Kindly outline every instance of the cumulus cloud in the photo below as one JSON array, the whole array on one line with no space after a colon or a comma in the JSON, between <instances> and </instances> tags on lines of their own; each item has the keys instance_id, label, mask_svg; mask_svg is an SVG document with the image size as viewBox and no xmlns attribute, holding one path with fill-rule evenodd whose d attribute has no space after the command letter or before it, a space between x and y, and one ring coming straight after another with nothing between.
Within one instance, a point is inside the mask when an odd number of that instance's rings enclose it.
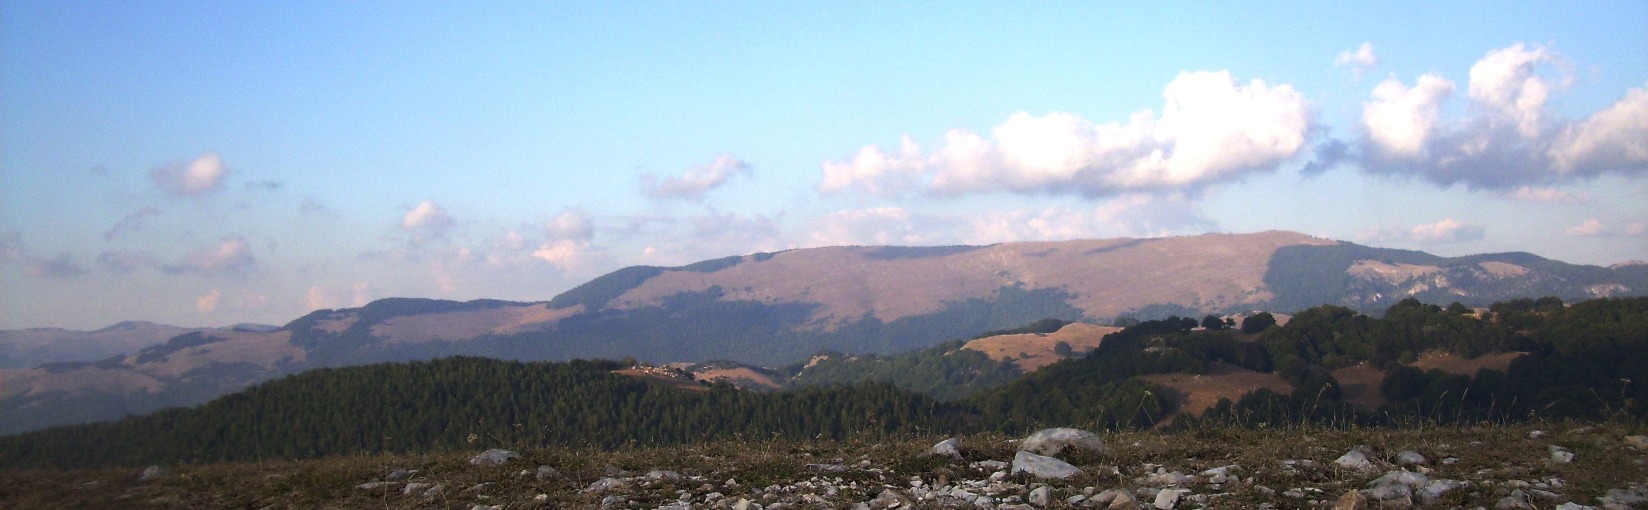
<instances>
[{"instance_id":1,"label":"cumulus cloud","mask_svg":"<svg viewBox=\"0 0 1648 510\"><path fill-rule=\"evenodd\" d=\"M145 207L128 215L117 222L104 234L105 241L112 240L128 232L135 231L139 229L143 220L161 213L156 207Z\"/></svg>"},{"instance_id":2,"label":"cumulus cloud","mask_svg":"<svg viewBox=\"0 0 1648 510\"><path fill-rule=\"evenodd\" d=\"M1408 242L1426 244L1441 244L1479 240L1485 237L1485 226L1466 224L1451 218L1447 218L1435 223L1419 225L1406 230L1386 228L1376 228L1362 232L1358 237L1358 242Z\"/></svg>"},{"instance_id":3,"label":"cumulus cloud","mask_svg":"<svg viewBox=\"0 0 1648 510\"><path fill-rule=\"evenodd\" d=\"M943 196L1002 190L1027 194L1079 194L1093 198L1131 192L1194 190L1209 184L1238 179L1250 173L1272 170L1305 149L1313 117L1306 99L1289 85L1270 86L1260 79L1241 84L1224 71L1182 73L1163 90L1166 103L1159 117L1149 110L1136 113L1125 123L1095 124L1070 113L1053 113L1038 117L1020 111L992 130L989 138L958 129L946 134L943 146L927 155L907 137L896 155L873 145L863 148L848 162L825 162L819 191L828 194L851 189L867 195L898 196L914 188Z\"/></svg>"},{"instance_id":4,"label":"cumulus cloud","mask_svg":"<svg viewBox=\"0 0 1648 510\"><path fill-rule=\"evenodd\" d=\"M246 274L256 267L256 260L247 241L240 237L230 237L224 239L216 245L199 249L188 253L178 263L161 266L162 271L172 274L195 273L209 276Z\"/></svg>"},{"instance_id":5,"label":"cumulus cloud","mask_svg":"<svg viewBox=\"0 0 1648 510\"><path fill-rule=\"evenodd\" d=\"M737 174L748 174L753 171L747 163L729 154L724 154L717 157L711 163L691 169L679 176L658 177L649 174L642 177L644 191L648 196L661 199L679 199L696 201L701 200L707 192L724 184Z\"/></svg>"},{"instance_id":6,"label":"cumulus cloud","mask_svg":"<svg viewBox=\"0 0 1648 510\"><path fill-rule=\"evenodd\" d=\"M1567 62L1553 50L1520 44L1491 51L1470 68L1467 92L1469 106L1459 118L1446 119L1441 116L1457 85L1436 75L1421 75L1411 87L1393 76L1374 87L1371 100L1364 104L1361 127L1365 136L1359 145L1362 169L1373 173L1417 176L1442 186L1462 184L1470 188L1507 191L1529 186L1542 187L1610 173L1638 176L1648 172L1648 108L1648 88L1633 89L1613 105L1579 120L1557 119L1548 106L1554 94L1568 87L1572 81Z\"/></svg>"},{"instance_id":7,"label":"cumulus cloud","mask_svg":"<svg viewBox=\"0 0 1648 510\"><path fill-rule=\"evenodd\" d=\"M1455 87L1453 83L1434 75L1426 74L1419 78L1415 86L1409 87L1396 78L1387 79L1375 87L1372 100L1363 104L1363 120L1374 149L1381 155L1398 158L1411 158L1421 155L1426 144L1433 135L1434 128L1443 100L1453 93Z\"/></svg>"},{"instance_id":8,"label":"cumulus cloud","mask_svg":"<svg viewBox=\"0 0 1648 510\"><path fill-rule=\"evenodd\" d=\"M432 200L425 200L403 215L400 226L404 229L413 230L440 231L451 226L456 223L446 210Z\"/></svg>"},{"instance_id":9,"label":"cumulus cloud","mask_svg":"<svg viewBox=\"0 0 1648 510\"><path fill-rule=\"evenodd\" d=\"M1565 229L1564 234L1571 236L1577 236L1586 237L1602 235L1605 231L1604 225L1597 218L1590 218L1580 224Z\"/></svg>"},{"instance_id":10,"label":"cumulus cloud","mask_svg":"<svg viewBox=\"0 0 1648 510\"><path fill-rule=\"evenodd\" d=\"M219 155L213 152L205 152L187 164L173 164L156 168L149 174L155 185L168 194L175 196L199 196L214 192L221 188L222 182L228 171Z\"/></svg>"},{"instance_id":11,"label":"cumulus cloud","mask_svg":"<svg viewBox=\"0 0 1648 510\"><path fill-rule=\"evenodd\" d=\"M1360 78L1363 73L1377 66L1379 61L1370 42L1363 42L1357 49L1341 52L1335 59L1335 65L1350 67L1355 77Z\"/></svg>"},{"instance_id":12,"label":"cumulus cloud","mask_svg":"<svg viewBox=\"0 0 1648 510\"><path fill-rule=\"evenodd\" d=\"M549 220L546 225L549 234L556 239L565 240L584 241L592 239L594 235L594 223L592 217L581 209L569 208L558 213Z\"/></svg>"}]
</instances>

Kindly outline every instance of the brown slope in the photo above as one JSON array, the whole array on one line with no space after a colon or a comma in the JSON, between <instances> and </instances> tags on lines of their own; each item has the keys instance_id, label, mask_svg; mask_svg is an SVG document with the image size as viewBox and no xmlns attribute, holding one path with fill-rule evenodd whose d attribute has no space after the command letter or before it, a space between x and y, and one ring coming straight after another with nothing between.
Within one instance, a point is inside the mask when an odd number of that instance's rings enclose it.
<instances>
[{"instance_id":1,"label":"brown slope","mask_svg":"<svg viewBox=\"0 0 1648 510\"><path fill-rule=\"evenodd\" d=\"M747 256L743 262L714 272L666 271L617 297L609 306L628 308L656 305L669 296L720 287L725 299L777 303L808 303L820 305L811 319L822 327L870 315L885 321L940 311L950 302L991 298L1001 287L1017 285L1029 289L1060 289L1074 296L1071 304L1092 317L1114 317L1154 304L1178 304L1195 309L1213 310L1270 299L1262 281L1272 255L1279 247L1304 244L1328 245L1336 242L1290 232L1273 231L1251 234L1221 234L1145 239L1116 239L1018 243L930 250L917 255L881 247L841 247L797 250L780 253L761 261Z\"/></svg>"},{"instance_id":2,"label":"brown slope","mask_svg":"<svg viewBox=\"0 0 1648 510\"><path fill-rule=\"evenodd\" d=\"M963 348L978 351L997 361L1011 359L1025 374L1066 358L1055 352L1058 342L1064 342L1070 345L1073 353L1080 355L1098 346L1105 335L1122 330L1120 328L1079 323L1071 323L1056 332L1048 334L1023 334L1001 335L972 340L964 344Z\"/></svg>"}]
</instances>

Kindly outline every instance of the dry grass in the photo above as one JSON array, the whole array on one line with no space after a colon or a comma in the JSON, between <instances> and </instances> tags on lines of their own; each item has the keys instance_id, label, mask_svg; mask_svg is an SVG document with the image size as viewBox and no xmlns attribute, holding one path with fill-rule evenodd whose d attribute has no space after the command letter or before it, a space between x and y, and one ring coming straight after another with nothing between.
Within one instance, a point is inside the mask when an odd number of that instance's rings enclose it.
<instances>
[{"instance_id":1,"label":"dry grass","mask_svg":"<svg viewBox=\"0 0 1648 510\"><path fill-rule=\"evenodd\" d=\"M578 492L613 467L639 475L653 469L670 469L692 478L626 494L637 507L652 508L675 500L677 490L702 491L704 483L730 497L753 496L764 486L785 484L817 475L805 465L819 463L875 466L832 475L868 488L841 494L841 506L871 498L881 485L906 488L912 476L930 483L981 476L962 463L919 455L940 436L922 436L880 442L866 439L843 441L733 440L672 447L631 447L608 451L565 447L522 449L523 458L497 468L478 468L465 462L472 452L411 455L360 455L308 461L272 461L172 467L172 475L151 482L138 481L139 468L63 471L50 470L0 471L0 508L468 508L474 504L502 505L506 508L585 508L598 506L598 496ZM1086 472L1068 481L1051 481L1056 490L1071 494L1083 488L1135 488L1149 463L1187 474L1234 464L1241 479L1215 489L1204 484L1191 487L1199 494L1221 493L1208 503L1210 508L1247 508L1267 502L1282 508L1310 508L1312 500L1330 500L1348 490L1364 488L1376 474L1352 473L1333 467L1332 460L1355 446L1366 446L1379 461L1390 462L1399 450L1415 450L1430 458L1430 479L1451 478L1471 484L1444 499L1445 506L1493 506L1511 480L1562 479L1565 499L1590 504L1605 491L1648 480L1647 454L1619 445L1623 435L1644 433L1642 423L1550 423L1529 425L1411 429L1200 429L1182 433L1130 432L1105 435L1112 452L1067 456ZM398 468L418 470L410 480L443 485L442 493L430 498L402 495L401 483L370 490L357 488ZM964 436L968 460L1011 460L1013 448L1004 435ZM1563 445L1579 455L1573 464L1550 463L1547 446ZM533 474L538 465L554 466L563 476L539 482ZM1282 460L1315 460L1317 468L1285 469ZM1290 489L1307 489L1304 499L1285 496ZM1551 432L1544 438L1529 438L1535 428ZM1449 466L1438 461L1446 456L1459 459Z\"/></svg>"},{"instance_id":2,"label":"dry grass","mask_svg":"<svg viewBox=\"0 0 1648 510\"><path fill-rule=\"evenodd\" d=\"M1025 334L999 335L969 341L962 348L978 351L997 361L1011 359L1025 373L1029 373L1065 358L1054 351L1058 342L1065 342L1072 346L1072 353L1083 354L1089 350L1098 347L1105 335L1122 330L1120 328L1080 323L1072 323L1051 334Z\"/></svg>"},{"instance_id":3,"label":"dry grass","mask_svg":"<svg viewBox=\"0 0 1648 510\"><path fill-rule=\"evenodd\" d=\"M1220 362L1215 362L1206 374L1171 373L1140 376L1140 380L1172 388L1182 394L1182 404L1179 412L1187 412L1198 416L1214 405L1222 398L1237 402L1244 394L1263 388L1286 394L1291 392L1292 386L1276 374L1252 371Z\"/></svg>"}]
</instances>

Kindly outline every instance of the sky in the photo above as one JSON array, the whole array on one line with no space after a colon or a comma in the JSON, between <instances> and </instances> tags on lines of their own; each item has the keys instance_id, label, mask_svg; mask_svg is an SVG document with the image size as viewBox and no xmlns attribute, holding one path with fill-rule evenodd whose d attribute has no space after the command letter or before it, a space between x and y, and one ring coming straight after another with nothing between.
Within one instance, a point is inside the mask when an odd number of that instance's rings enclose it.
<instances>
[{"instance_id":1,"label":"sky","mask_svg":"<svg viewBox=\"0 0 1648 510\"><path fill-rule=\"evenodd\" d=\"M314 309L358 306L383 297L541 301L606 272L637 264L671 266L730 255L838 245L943 245L1287 230L1367 245L1458 255L1519 250L1571 263L1605 265L1648 258L1648 2L1212 2L1206 3L830 2L105 2L0 0L0 327L95 329L128 319L194 326L286 322Z\"/></svg>"}]
</instances>

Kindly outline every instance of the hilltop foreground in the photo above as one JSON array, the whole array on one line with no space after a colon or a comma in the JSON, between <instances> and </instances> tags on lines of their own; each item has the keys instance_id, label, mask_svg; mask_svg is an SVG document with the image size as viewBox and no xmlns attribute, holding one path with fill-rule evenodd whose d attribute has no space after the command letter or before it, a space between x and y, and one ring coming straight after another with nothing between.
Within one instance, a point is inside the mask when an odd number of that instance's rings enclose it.
<instances>
[{"instance_id":1,"label":"hilltop foreground","mask_svg":"<svg viewBox=\"0 0 1648 510\"><path fill-rule=\"evenodd\" d=\"M1393 429L1203 428L1181 433L1127 432L1104 435L1107 452L1066 451L1057 455L1082 471L1064 480L1013 471L1017 439L992 434L961 436L963 459L925 453L943 437L861 438L844 441L728 440L673 447L597 449L513 447L492 438L478 438L472 451L416 455L356 455L305 461L246 462L135 469L0 471L0 507L167 508L940 508L1405 508L1409 507L1468 508L1641 508L1648 503L1648 445L1641 422L1552 422L1520 425ZM518 450L518 456L495 466L476 465L474 458L490 444ZM1365 452L1365 461L1353 463L1356 451Z\"/></svg>"}]
</instances>

